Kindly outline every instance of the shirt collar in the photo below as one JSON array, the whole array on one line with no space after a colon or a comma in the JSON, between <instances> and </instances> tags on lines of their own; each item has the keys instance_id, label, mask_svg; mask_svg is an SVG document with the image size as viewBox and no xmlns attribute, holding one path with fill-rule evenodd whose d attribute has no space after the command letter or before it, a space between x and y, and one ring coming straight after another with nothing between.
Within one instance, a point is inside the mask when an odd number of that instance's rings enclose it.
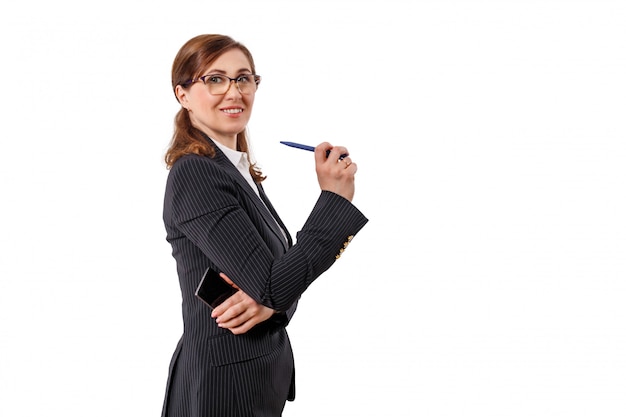
<instances>
[{"instance_id":1,"label":"shirt collar","mask_svg":"<svg viewBox=\"0 0 626 417\"><path fill-rule=\"evenodd\" d=\"M247 168L248 162L244 152L234 150L227 147L215 140L212 142L224 153L234 166L238 167L242 165Z\"/></svg>"}]
</instances>

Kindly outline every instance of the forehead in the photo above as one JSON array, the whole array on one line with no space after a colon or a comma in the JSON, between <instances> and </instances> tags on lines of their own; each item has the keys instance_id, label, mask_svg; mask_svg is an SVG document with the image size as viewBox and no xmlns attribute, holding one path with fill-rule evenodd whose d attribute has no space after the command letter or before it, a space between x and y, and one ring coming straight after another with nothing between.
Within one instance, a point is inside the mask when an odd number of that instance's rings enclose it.
<instances>
[{"instance_id":1,"label":"forehead","mask_svg":"<svg viewBox=\"0 0 626 417\"><path fill-rule=\"evenodd\" d=\"M219 56L217 59L206 68L206 72L238 73L244 71L251 72L251 64L248 58L241 50L236 48L228 51Z\"/></svg>"}]
</instances>

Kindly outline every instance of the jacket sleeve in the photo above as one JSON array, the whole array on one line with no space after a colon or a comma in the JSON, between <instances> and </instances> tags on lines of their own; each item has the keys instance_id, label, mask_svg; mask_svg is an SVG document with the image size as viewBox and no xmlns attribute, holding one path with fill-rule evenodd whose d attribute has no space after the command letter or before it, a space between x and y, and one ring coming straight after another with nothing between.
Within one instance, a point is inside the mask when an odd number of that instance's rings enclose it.
<instances>
[{"instance_id":1,"label":"jacket sleeve","mask_svg":"<svg viewBox=\"0 0 626 417\"><path fill-rule=\"evenodd\" d=\"M322 191L304 226L296 235L297 241L283 256L276 258L270 251L238 200L238 191L230 176L215 163L206 157L181 158L172 168L168 180L168 185L171 202L170 221L234 282L246 293L258 302L279 311L286 311L316 278L329 268L340 256L354 236L368 221L362 213L346 199L334 193Z\"/></svg>"}]
</instances>

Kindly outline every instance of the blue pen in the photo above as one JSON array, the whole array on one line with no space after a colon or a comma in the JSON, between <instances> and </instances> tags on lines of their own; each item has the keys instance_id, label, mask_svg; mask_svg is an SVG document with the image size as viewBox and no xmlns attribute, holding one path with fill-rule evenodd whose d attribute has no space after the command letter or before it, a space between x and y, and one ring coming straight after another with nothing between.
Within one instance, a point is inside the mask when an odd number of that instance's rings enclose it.
<instances>
[{"instance_id":1,"label":"blue pen","mask_svg":"<svg viewBox=\"0 0 626 417\"><path fill-rule=\"evenodd\" d=\"M310 151L314 151L315 149L314 147L307 145L286 141L281 141L280 143L288 146ZM348 154L342 154L339 159L341 160L348 156ZM331 150L329 150L326 153L327 158Z\"/></svg>"}]
</instances>

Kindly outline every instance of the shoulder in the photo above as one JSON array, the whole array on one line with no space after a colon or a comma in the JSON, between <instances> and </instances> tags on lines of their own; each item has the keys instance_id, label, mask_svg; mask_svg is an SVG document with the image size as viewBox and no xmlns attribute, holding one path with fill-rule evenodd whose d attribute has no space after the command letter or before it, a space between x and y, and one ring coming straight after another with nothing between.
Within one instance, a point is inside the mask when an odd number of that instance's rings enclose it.
<instances>
[{"instance_id":1,"label":"shoulder","mask_svg":"<svg viewBox=\"0 0 626 417\"><path fill-rule=\"evenodd\" d=\"M188 154L177 160L172 166L168 175L168 183L172 184L176 184L192 182L192 183L203 182L218 182L226 180L229 175L215 158L193 154Z\"/></svg>"},{"instance_id":2,"label":"shoulder","mask_svg":"<svg viewBox=\"0 0 626 417\"><path fill-rule=\"evenodd\" d=\"M184 222L227 207L231 207L237 204L237 192L232 178L220 164L212 158L196 155L186 155L175 162L170 170L166 184L164 202L164 220L174 224Z\"/></svg>"},{"instance_id":3,"label":"shoulder","mask_svg":"<svg viewBox=\"0 0 626 417\"><path fill-rule=\"evenodd\" d=\"M214 159L207 156L203 156L195 154L187 154L187 155L180 157L173 165L170 170L170 174L183 174L190 171L202 171L217 168L217 164Z\"/></svg>"},{"instance_id":4,"label":"shoulder","mask_svg":"<svg viewBox=\"0 0 626 417\"><path fill-rule=\"evenodd\" d=\"M166 200L174 203L193 200L197 203L209 204L209 200L213 202L210 205L226 201L232 204L233 197L236 193L233 177L220 162L219 158L213 158L191 154L182 157L174 163L168 175L166 186Z\"/></svg>"}]
</instances>

